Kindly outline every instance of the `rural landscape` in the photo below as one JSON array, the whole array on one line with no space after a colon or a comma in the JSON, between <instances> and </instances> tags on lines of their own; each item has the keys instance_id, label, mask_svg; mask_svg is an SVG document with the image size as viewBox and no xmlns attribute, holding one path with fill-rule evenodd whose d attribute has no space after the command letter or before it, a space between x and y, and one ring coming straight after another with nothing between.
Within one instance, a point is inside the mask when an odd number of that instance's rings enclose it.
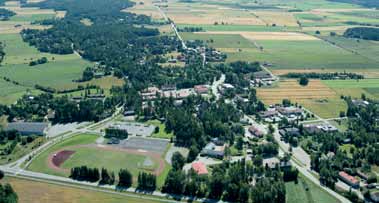
<instances>
[{"instance_id":1,"label":"rural landscape","mask_svg":"<svg viewBox=\"0 0 379 203\"><path fill-rule=\"evenodd\" d=\"M262 203L379 203L379 1L375 0L141 0L0 0L0 203L72 203L97 202L101 203L216 202Z\"/></svg>"}]
</instances>

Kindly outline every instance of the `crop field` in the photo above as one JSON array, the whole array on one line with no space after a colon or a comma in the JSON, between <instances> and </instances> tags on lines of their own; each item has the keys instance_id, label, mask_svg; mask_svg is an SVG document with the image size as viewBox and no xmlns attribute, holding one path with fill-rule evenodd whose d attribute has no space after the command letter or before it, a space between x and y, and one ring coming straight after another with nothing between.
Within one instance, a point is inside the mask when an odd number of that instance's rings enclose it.
<instances>
[{"instance_id":1,"label":"crop field","mask_svg":"<svg viewBox=\"0 0 379 203\"><path fill-rule=\"evenodd\" d=\"M133 175L135 179L140 171L155 173L158 177L158 185L161 186L167 173L169 168L160 155L152 151L136 150L116 147L108 145L99 144L95 144L99 136L91 134L80 134L68 139L53 146L39 155L28 167L29 170L55 175L68 177L71 168L85 165L89 167L106 168L111 171L113 171L117 174L120 169L127 168Z\"/></svg>"},{"instance_id":2,"label":"crop field","mask_svg":"<svg viewBox=\"0 0 379 203\"><path fill-rule=\"evenodd\" d=\"M134 0L135 4L133 7L124 10L127 12L130 12L135 13L141 15L145 15L149 16L153 19L161 21L165 20L164 19L162 15L159 11L153 4L153 0L141 0L143 1L138 0Z\"/></svg>"},{"instance_id":3,"label":"crop field","mask_svg":"<svg viewBox=\"0 0 379 203\"><path fill-rule=\"evenodd\" d=\"M370 98L377 99L379 98L379 79L365 79L363 80L327 80L323 81L323 83L337 92L338 94L347 96L351 96L355 98L360 98L362 94L364 94L368 97Z\"/></svg>"},{"instance_id":4,"label":"crop field","mask_svg":"<svg viewBox=\"0 0 379 203\"><path fill-rule=\"evenodd\" d=\"M297 102L316 114L323 118L329 118L338 117L340 111L346 111L347 106L344 101L340 99L339 95L332 89L327 86L318 80L311 80L308 85L304 87L299 85L296 80L283 80L285 81L280 81L277 87L267 88L259 88L257 91L258 96L266 105L280 103L284 99L289 99L293 102Z\"/></svg>"},{"instance_id":5,"label":"crop field","mask_svg":"<svg viewBox=\"0 0 379 203\"><path fill-rule=\"evenodd\" d=\"M24 179L8 177L1 181L0 182L2 183L6 182L11 184L13 188L16 192L19 198L19 203L85 203L89 202L94 203L158 203L161 201L152 200L148 200L136 197L132 197L124 196L116 194L111 194L83 189L75 188L77 187L63 186L61 185L35 181Z\"/></svg>"}]
</instances>

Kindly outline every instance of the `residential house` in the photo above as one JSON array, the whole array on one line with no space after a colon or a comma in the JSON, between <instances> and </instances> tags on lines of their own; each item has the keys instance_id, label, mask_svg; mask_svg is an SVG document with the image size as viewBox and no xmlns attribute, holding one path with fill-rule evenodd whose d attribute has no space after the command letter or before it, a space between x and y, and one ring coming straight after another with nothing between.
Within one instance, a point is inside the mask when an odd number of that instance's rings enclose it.
<instances>
[{"instance_id":1,"label":"residential house","mask_svg":"<svg viewBox=\"0 0 379 203\"><path fill-rule=\"evenodd\" d=\"M9 123L5 130L9 131L14 130L18 131L21 135L42 135L40 136L46 135L47 132L50 126L50 123L44 122L11 122L13 123Z\"/></svg>"},{"instance_id":2,"label":"residential house","mask_svg":"<svg viewBox=\"0 0 379 203\"><path fill-rule=\"evenodd\" d=\"M359 188L359 181L354 177L350 175L343 171L340 171L339 173L339 177L341 180L349 185L354 188Z\"/></svg>"},{"instance_id":3,"label":"residential house","mask_svg":"<svg viewBox=\"0 0 379 203\"><path fill-rule=\"evenodd\" d=\"M222 145L219 143L210 142L205 146L201 152L201 155L206 156L217 158L223 159L222 158L224 157L225 153L225 144L222 144Z\"/></svg>"},{"instance_id":4,"label":"residential house","mask_svg":"<svg viewBox=\"0 0 379 203\"><path fill-rule=\"evenodd\" d=\"M279 130L279 134L283 136L300 136L300 130L298 128L292 127L290 128L284 128Z\"/></svg>"},{"instance_id":5,"label":"residential house","mask_svg":"<svg viewBox=\"0 0 379 203\"><path fill-rule=\"evenodd\" d=\"M253 126L250 126L248 129L249 133L254 136L260 138L262 138L264 135L264 133L262 132L257 128Z\"/></svg>"},{"instance_id":6,"label":"residential house","mask_svg":"<svg viewBox=\"0 0 379 203\"><path fill-rule=\"evenodd\" d=\"M197 94L207 94L209 90L209 88L205 85L198 85L194 86L194 89Z\"/></svg>"},{"instance_id":7,"label":"residential house","mask_svg":"<svg viewBox=\"0 0 379 203\"><path fill-rule=\"evenodd\" d=\"M193 170L199 175L207 175L208 173L208 171L204 163L199 161L195 162L193 162L192 165L191 164Z\"/></svg>"}]
</instances>

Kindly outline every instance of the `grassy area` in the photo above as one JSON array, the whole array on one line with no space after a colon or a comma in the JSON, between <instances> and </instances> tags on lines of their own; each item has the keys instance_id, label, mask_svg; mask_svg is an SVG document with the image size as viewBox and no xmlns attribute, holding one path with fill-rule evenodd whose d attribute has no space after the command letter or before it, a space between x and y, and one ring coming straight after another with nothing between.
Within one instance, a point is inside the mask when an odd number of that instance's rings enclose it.
<instances>
[{"instance_id":1,"label":"grassy area","mask_svg":"<svg viewBox=\"0 0 379 203\"><path fill-rule=\"evenodd\" d=\"M318 186L313 183L304 177L300 175L298 185L293 182L291 182L285 183L286 187L286 203L338 203L341 202L335 198L328 193L323 190ZM308 188L308 190L305 189Z\"/></svg>"},{"instance_id":2,"label":"grassy area","mask_svg":"<svg viewBox=\"0 0 379 203\"><path fill-rule=\"evenodd\" d=\"M29 14L25 15L16 15L11 17L10 20L10 21L21 22L29 21L30 22L42 20L51 19L55 17L55 14Z\"/></svg>"},{"instance_id":3,"label":"grassy area","mask_svg":"<svg viewBox=\"0 0 379 203\"><path fill-rule=\"evenodd\" d=\"M58 172L47 167L48 156L52 153L61 149L65 147L83 144L90 144L95 142L95 141L98 137L98 135L90 134L81 134L73 137L60 142L49 148L37 156L28 167L27 169L32 171L41 172L54 175L61 175L59 176L66 175L59 172Z\"/></svg>"},{"instance_id":4,"label":"grassy area","mask_svg":"<svg viewBox=\"0 0 379 203\"><path fill-rule=\"evenodd\" d=\"M367 97L375 99L379 98L379 79L365 79L361 80L328 80L322 81L323 83L337 92L338 94L347 96L351 96L354 98L360 98L362 94L365 94Z\"/></svg>"},{"instance_id":5,"label":"grassy area","mask_svg":"<svg viewBox=\"0 0 379 203\"><path fill-rule=\"evenodd\" d=\"M183 38L187 40L193 40L197 39L205 41L208 45L226 53L228 56L227 60L228 62L240 60L255 61L270 61L273 65L272 69L292 69L296 68L321 69L359 69L363 67L366 68L378 68L379 64L378 62L363 56L355 54L350 51L334 46L329 43L322 40L301 40L297 41L283 40L255 40L253 41L246 39L239 35L235 34L205 34L183 33ZM257 47L263 47L261 49Z\"/></svg>"},{"instance_id":6,"label":"grassy area","mask_svg":"<svg viewBox=\"0 0 379 203\"><path fill-rule=\"evenodd\" d=\"M32 161L28 168L28 170L50 174L55 175L68 177L69 173L64 171L57 171L48 167L48 156L55 152L63 149L76 151L73 155L61 165L61 168L66 169L70 169L74 167L85 165L91 167L102 168L104 167L113 172L117 175L118 171L123 168L127 168L132 174L134 178L137 178L139 171L152 172L158 167L158 161L150 157L142 155L129 153L122 151L109 150L97 148L90 146L77 147L80 145L93 144L99 136L91 134L80 134L60 142L51 147L42 153ZM157 177L157 186L162 186L170 168L170 167L167 163L162 174ZM134 184L136 184L135 180Z\"/></svg>"},{"instance_id":7,"label":"grassy area","mask_svg":"<svg viewBox=\"0 0 379 203\"><path fill-rule=\"evenodd\" d=\"M4 42L6 55L0 70L0 76L9 78L18 82L24 86L32 88L37 84L61 89L74 87L78 85L71 81L81 77L82 72L86 67L92 64L73 54L67 55L58 55L38 52L38 50L24 42L19 34L0 34L0 41ZM49 61L48 63L31 67L27 64L31 61L42 57L46 57Z\"/></svg>"},{"instance_id":8,"label":"grassy area","mask_svg":"<svg viewBox=\"0 0 379 203\"><path fill-rule=\"evenodd\" d=\"M89 202L94 203L156 203L161 201L152 200L148 200L140 198L134 197L129 197L116 194L110 194L102 192L97 192L84 189L80 189L72 187L46 183L42 182L33 181L24 179L14 178L8 177L0 182L9 182L12 186L18 195L19 199L19 203L40 203L44 202L49 203L85 203Z\"/></svg>"},{"instance_id":9,"label":"grassy area","mask_svg":"<svg viewBox=\"0 0 379 203\"><path fill-rule=\"evenodd\" d=\"M351 151L353 149L355 150L356 149L354 145L350 144L345 144L340 146L339 145L339 149L347 154L348 157L351 158L353 157L353 153L352 155Z\"/></svg>"},{"instance_id":10,"label":"grassy area","mask_svg":"<svg viewBox=\"0 0 379 203\"><path fill-rule=\"evenodd\" d=\"M9 163L15 161L20 158L29 153L34 149L38 147L44 143L46 141L44 137L37 137L34 141L25 145L21 145L19 142L17 145L14 149L10 155L0 155L0 164L4 164ZM2 149L8 145L10 145L10 142L9 142L5 145L0 145L0 149Z\"/></svg>"},{"instance_id":11,"label":"grassy area","mask_svg":"<svg viewBox=\"0 0 379 203\"><path fill-rule=\"evenodd\" d=\"M166 130L165 124L157 120L151 120L146 122L148 124L149 124L159 127L159 132L157 133L154 132L152 135L152 137L158 138L169 139L173 137L173 133L171 132L172 133L167 133Z\"/></svg>"},{"instance_id":12,"label":"grassy area","mask_svg":"<svg viewBox=\"0 0 379 203\"><path fill-rule=\"evenodd\" d=\"M91 148L84 147L72 149L76 153L70 158L64 162L61 168L69 169L80 166L85 165L91 167L102 168L106 168L111 171L115 172L116 175L120 169L127 168L131 172L134 177L138 176L139 171L143 171L150 172L154 170L158 165L156 161L145 156L141 155L137 155L129 153L118 151L102 150L101 152L99 148ZM144 166L145 159L150 159L153 164L150 166ZM71 150L70 147L66 149Z\"/></svg>"}]
</instances>

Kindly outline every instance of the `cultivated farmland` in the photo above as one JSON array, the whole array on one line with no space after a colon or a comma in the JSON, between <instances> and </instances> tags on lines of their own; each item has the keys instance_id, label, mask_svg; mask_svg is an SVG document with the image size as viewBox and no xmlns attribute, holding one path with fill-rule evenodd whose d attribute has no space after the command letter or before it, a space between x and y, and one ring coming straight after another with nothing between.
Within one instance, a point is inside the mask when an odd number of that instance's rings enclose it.
<instances>
[{"instance_id":1,"label":"cultivated farmland","mask_svg":"<svg viewBox=\"0 0 379 203\"><path fill-rule=\"evenodd\" d=\"M300 86L296 80L287 80L283 81L280 81L277 87L267 88L259 88L257 92L260 99L266 104L273 104L280 103L284 99L289 99L293 102L297 102L310 110L316 114L324 118L329 118L338 117L340 111L346 111L347 106L344 101L340 99L339 95L332 89L325 85L319 80L311 80L307 87Z\"/></svg>"}]
</instances>

